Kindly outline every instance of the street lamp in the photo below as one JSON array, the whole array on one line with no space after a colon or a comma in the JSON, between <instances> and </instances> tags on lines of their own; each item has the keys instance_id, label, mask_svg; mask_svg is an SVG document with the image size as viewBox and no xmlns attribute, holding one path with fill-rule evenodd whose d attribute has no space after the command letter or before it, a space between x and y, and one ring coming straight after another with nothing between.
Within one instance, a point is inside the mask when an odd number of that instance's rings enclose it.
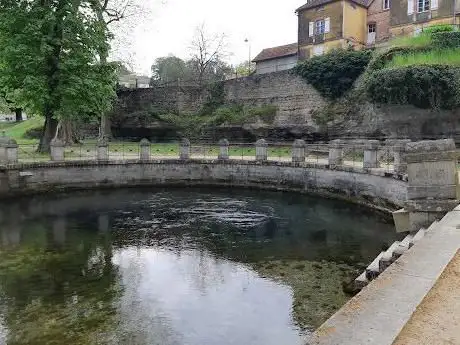
<instances>
[{"instance_id":1,"label":"street lamp","mask_svg":"<svg viewBox=\"0 0 460 345\"><path fill-rule=\"evenodd\" d=\"M249 47L248 46L249 51L248 64L248 75L250 74L251 70L251 46L250 42L248 38L246 38L244 42L247 43Z\"/></svg>"}]
</instances>

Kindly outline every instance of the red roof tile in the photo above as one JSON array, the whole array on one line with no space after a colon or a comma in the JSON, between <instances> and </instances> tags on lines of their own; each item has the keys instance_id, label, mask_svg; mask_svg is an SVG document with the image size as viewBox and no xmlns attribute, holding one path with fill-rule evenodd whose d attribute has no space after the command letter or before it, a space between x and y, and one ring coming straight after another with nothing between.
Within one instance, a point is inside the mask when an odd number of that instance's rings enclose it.
<instances>
[{"instance_id":1,"label":"red roof tile","mask_svg":"<svg viewBox=\"0 0 460 345\"><path fill-rule=\"evenodd\" d=\"M253 62L257 62L267 60L283 57L295 55L298 53L298 43L293 43L291 44L275 47L263 49L262 52L257 55L253 60Z\"/></svg>"}]
</instances>

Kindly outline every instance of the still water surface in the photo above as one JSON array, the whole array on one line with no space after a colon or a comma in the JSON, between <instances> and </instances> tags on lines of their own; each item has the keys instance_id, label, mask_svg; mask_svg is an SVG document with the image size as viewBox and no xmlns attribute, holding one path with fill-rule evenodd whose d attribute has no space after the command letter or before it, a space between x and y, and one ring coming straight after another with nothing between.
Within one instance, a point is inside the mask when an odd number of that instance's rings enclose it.
<instances>
[{"instance_id":1,"label":"still water surface","mask_svg":"<svg viewBox=\"0 0 460 345\"><path fill-rule=\"evenodd\" d=\"M341 281L352 276L379 253L382 247L396 240L393 227L373 214L346 203L287 193L194 189L156 190L128 190L82 193L49 197L37 197L1 204L0 218L0 344L16 345L82 344L240 345L295 345L303 343L312 330L339 308L349 298L342 293Z\"/></svg>"}]
</instances>

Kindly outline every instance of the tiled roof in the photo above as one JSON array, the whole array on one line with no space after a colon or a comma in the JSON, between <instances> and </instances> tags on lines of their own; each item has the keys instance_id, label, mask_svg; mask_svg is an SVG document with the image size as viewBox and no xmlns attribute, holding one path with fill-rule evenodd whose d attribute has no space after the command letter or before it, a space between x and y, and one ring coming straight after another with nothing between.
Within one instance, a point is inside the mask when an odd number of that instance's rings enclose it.
<instances>
[{"instance_id":1,"label":"tiled roof","mask_svg":"<svg viewBox=\"0 0 460 345\"><path fill-rule=\"evenodd\" d=\"M291 44L275 47L263 49L262 52L257 55L253 60L253 62L255 62L273 59L283 57L295 55L298 53L298 43L293 43Z\"/></svg>"},{"instance_id":2,"label":"tiled roof","mask_svg":"<svg viewBox=\"0 0 460 345\"><path fill-rule=\"evenodd\" d=\"M307 9L309 9L320 6L333 2L338 0L310 0L304 5L298 8L296 11L297 12ZM361 6L365 7L367 8L373 0L349 0L349 1Z\"/></svg>"}]
</instances>

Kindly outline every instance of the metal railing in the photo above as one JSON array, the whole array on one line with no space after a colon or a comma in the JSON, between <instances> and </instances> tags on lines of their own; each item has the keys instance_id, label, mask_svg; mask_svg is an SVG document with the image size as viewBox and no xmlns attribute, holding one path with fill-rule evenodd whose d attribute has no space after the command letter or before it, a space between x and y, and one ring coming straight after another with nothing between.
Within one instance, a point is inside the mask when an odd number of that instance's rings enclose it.
<instances>
[{"instance_id":1,"label":"metal railing","mask_svg":"<svg viewBox=\"0 0 460 345\"><path fill-rule=\"evenodd\" d=\"M44 162L55 161L123 161L183 159L198 160L219 160L224 156L229 160L252 161L259 160L273 162L295 162L301 164L326 167L332 165L336 168L340 166L359 169L378 169L382 172L394 173L395 164L401 164L401 157L395 149L394 142L389 143L374 141L346 142L341 140L328 143L307 144L301 140L294 143L275 143L262 140L255 143L221 143L209 142L191 143L187 141L165 143L133 142L118 142L102 143L90 142L69 146L51 147L51 155L36 152L39 145L34 144L0 147L1 150L13 150L2 156L0 164Z\"/></svg>"}]
</instances>

